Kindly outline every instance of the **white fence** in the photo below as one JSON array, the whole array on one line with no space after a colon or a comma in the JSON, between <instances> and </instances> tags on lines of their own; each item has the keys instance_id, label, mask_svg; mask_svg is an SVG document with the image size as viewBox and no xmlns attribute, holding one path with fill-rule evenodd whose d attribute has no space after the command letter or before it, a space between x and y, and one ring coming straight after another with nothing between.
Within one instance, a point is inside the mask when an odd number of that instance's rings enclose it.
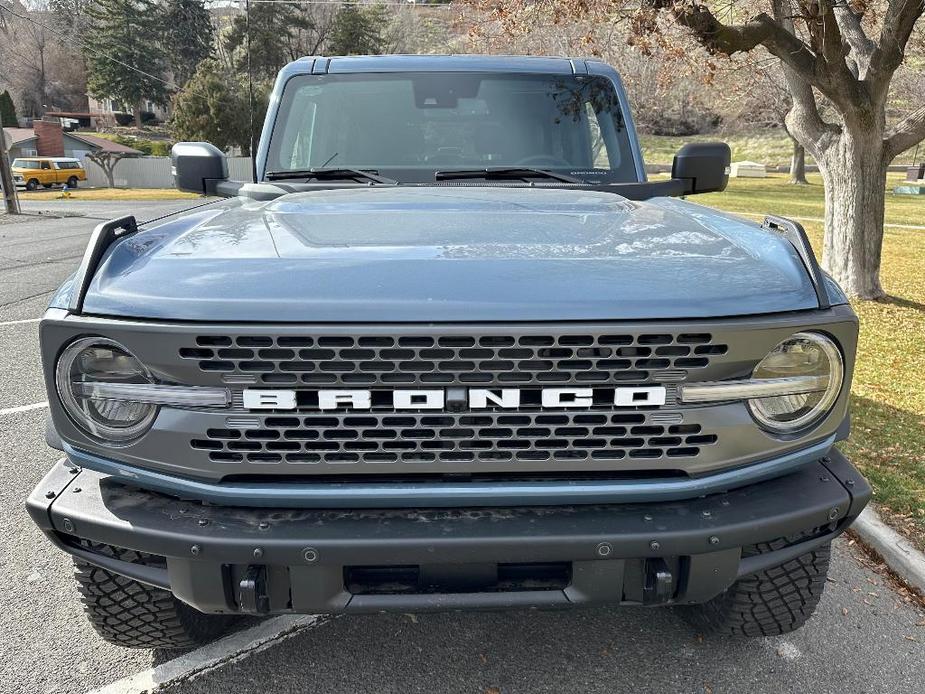
<instances>
[{"instance_id":1,"label":"white fence","mask_svg":"<svg viewBox=\"0 0 925 694\"><path fill-rule=\"evenodd\" d=\"M171 173L170 157L141 157L121 160L114 169L114 181L117 188L174 188L174 182ZM248 181L252 180L251 161L250 157L228 157L229 179ZM108 187L108 181L103 170L89 159L84 159L83 163L87 173L88 185L94 187Z\"/></svg>"}]
</instances>

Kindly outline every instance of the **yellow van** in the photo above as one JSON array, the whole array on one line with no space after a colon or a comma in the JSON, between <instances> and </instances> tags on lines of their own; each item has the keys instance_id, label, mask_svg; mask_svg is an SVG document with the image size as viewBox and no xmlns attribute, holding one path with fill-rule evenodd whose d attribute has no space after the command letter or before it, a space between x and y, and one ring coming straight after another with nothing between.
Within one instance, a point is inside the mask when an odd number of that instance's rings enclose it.
<instances>
[{"instance_id":1,"label":"yellow van","mask_svg":"<svg viewBox=\"0 0 925 694\"><path fill-rule=\"evenodd\" d=\"M30 157L28 158L18 158L13 161L11 167L15 185L30 191L36 190L40 185L46 188L50 188L56 184L66 184L68 188L76 188L79 181L86 181L86 173L78 159L51 157Z\"/></svg>"}]
</instances>

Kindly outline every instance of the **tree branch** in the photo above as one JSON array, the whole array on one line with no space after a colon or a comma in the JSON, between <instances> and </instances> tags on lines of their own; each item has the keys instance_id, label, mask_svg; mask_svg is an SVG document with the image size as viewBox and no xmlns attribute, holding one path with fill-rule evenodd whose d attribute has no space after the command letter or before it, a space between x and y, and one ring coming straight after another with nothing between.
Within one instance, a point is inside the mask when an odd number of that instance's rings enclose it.
<instances>
[{"instance_id":1,"label":"tree branch","mask_svg":"<svg viewBox=\"0 0 925 694\"><path fill-rule=\"evenodd\" d=\"M791 106L784 119L788 134L802 145L815 159L820 160L827 145L826 140L839 131L837 127L824 121L821 116L812 86L787 64L783 62L781 66L787 88L791 98ZM775 19L786 32L794 34L793 18L790 14L789 5L785 7L785 0L772 0L772 9Z\"/></svg>"},{"instance_id":2,"label":"tree branch","mask_svg":"<svg viewBox=\"0 0 925 694\"><path fill-rule=\"evenodd\" d=\"M888 162L906 150L925 140L925 106L922 106L908 115L888 131L885 136L884 155Z\"/></svg>"},{"instance_id":3,"label":"tree branch","mask_svg":"<svg viewBox=\"0 0 925 694\"><path fill-rule=\"evenodd\" d=\"M846 41L851 49L852 57L858 68L858 79L864 79L870 64L871 59L876 49L876 44L869 38L864 30L861 22L862 16L855 13L848 4L836 3L833 8L836 20Z\"/></svg>"},{"instance_id":4,"label":"tree branch","mask_svg":"<svg viewBox=\"0 0 925 694\"><path fill-rule=\"evenodd\" d=\"M907 43L917 21L925 11L925 0L890 0L883 18L879 43L870 61L870 70L882 79L891 77L902 62Z\"/></svg>"},{"instance_id":5,"label":"tree branch","mask_svg":"<svg viewBox=\"0 0 925 694\"><path fill-rule=\"evenodd\" d=\"M854 78L845 62L841 36L829 4L825 3L828 22L819 22L819 31L815 33L820 56L792 32L787 30L781 21L777 21L765 13L761 13L745 24L727 25L718 20L705 5L692 5L672 0L648 0L650 5L657 8L670 7L678 23L691 30L697 39L709 50L729 55L739 52L746 52L761 44L785 65L794 71L799 78L817 89L845 112L850 113L857 103L863 103L868 96L859 82ZM908 0L918 2L924 0Z\"/></svg>"}]
</instances>

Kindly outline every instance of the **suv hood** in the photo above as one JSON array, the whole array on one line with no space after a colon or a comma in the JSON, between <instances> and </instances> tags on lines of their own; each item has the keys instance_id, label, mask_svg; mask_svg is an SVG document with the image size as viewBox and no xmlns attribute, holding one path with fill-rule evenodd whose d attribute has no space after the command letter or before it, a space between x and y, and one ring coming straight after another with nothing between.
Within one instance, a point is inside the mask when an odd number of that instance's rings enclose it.
<instances>
[{"instance_id":1,"label":"suv hood","mask_svg":"<svg viewBox=\"0 0 925 694\"><path fill-rule=\"evenodd\" d=\"M519 321L708 318L817 308L817 298L801 260L788 241L749 222L687 202L664 198L635 203L609 193L569 189L462 186L434 187L378 187L289 194L270 202L227 200L114 243L94 277L83 306L86 312L99 315L195 321L324 322Z\"/></svg>"}]
</instances>

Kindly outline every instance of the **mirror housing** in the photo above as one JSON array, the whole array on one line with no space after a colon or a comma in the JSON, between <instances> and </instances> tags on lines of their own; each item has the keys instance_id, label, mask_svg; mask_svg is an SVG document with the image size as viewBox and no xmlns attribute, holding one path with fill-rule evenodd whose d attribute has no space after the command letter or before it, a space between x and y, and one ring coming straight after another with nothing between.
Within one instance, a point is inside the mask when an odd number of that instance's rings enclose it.
<instances>
[{"instance_id":1,"label":"mirror housing","mask_svg":"<svg viewBox=\"0 0 925 694\"><path fill-rule=\"evenodd\" d=\"M176 188L182 191L215 196L218 184L228 180L227 158L217 147L205 142L181 142L175 144L171 150L172 172Z\"/></svg>"},{"instance_id":2,"label":"mirror housing","mask_svg":"<svg viewBox=\"0 0 925 694\"><path fill-rule=\"evenodd\" d=\"M731 149L726 143L716 142L712 143L692 143L683 146L674 157L672 169L672 178L680 180L685 184L684 195L723 191L728 183L731 159Z\"/></svg>"}]
</instances>

